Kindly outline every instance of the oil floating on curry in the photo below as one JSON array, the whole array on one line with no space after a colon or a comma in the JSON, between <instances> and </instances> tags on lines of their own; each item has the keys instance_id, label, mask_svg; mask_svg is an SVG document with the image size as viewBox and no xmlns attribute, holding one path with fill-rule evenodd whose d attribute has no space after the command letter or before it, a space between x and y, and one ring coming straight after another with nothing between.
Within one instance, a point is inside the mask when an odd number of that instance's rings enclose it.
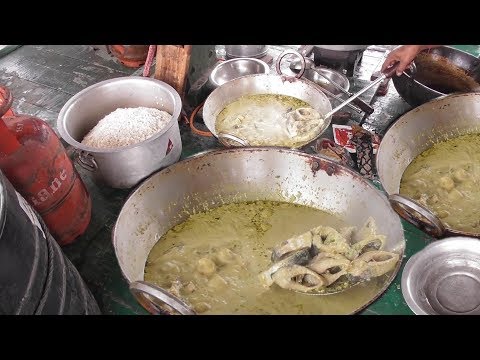
<instances>
[{"instance_id":1,"label":"oil floating on curry","mask_svg":"<svg viewBox=\"0 0 480 360\"><path fill-rule=\"evenodd\" d=\"M164 234L151 250L146 263L144 279L169 291L190 305L197 313L208 314L317 314L348 313L356 309L359 302L367 301L384 286L388 279L388 271L393 270L398 260L398 255L381 251L385 237L378 234L371 220L358 231L353 227L348 227L338 216L316 209L290 203L267 201L256 201L227 204L201 213L196 213ZM301 292L306 288L311 291L310 278L321 279L313 286L318 292L321 288L328 292L333 286L348 287L351 280L371 279L349 289L349 293L341 292L325 296L307 296ZM272 250L274 262L272 266ZM305 235L308 231L311 237Z\"/></svg>"},{"instance_id":2,"label":"oil floating on curry","mask_svg":"<svg viewBox=\"0 0 480 360\"><path fill-rule=\"evenodd\" d=\"M291 96L275 94L256 94L243 96L229 104L219 113L216 120L215 129L218 134L222 133L233 135L245 141L251 146L272 146L293 147L313 139L321 130L325 122L321 115L306 102Z\"/></svg>"},{"instance_id":3,"label":"oil floating on curry","mask_svg":"<svg viewBox=\"0 0 480 360\"><path fill-rule=\"evenodd\" d=\"M474 233L480 233L480 190L479 186L480 180L480 134L468 134L437 143L416 157L406 169L401 180L400 194L405 195L415 200L436 214L448 228L460 231Z\"/></svg>"}]
</instances>

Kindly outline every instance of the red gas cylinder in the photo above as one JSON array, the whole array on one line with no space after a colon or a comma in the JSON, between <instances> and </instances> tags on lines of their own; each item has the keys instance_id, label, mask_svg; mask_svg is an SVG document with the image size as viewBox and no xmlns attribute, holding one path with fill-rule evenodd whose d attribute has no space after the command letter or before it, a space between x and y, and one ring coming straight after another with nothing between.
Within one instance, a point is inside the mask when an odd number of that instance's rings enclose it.
<instances>
[{"instance_id":1,"label":"red gas cylinder","mask_svg":"<svg viewBox=\"0 0 480 360\"><path fill-rule=\"evenodd\" d=\"M107 45L107 48L124 66L132 68L137 68L145 64L148 55L149 45Z\"/></svg>"},{"instance_id":2,"label":"red gas cylinder","mask_svg":"<svg viewBox=\"0 0 480 360\"><path fill-rule=\"evenodd\" d=\"M72 243L77 237L84 233L90 221L91 215L91 200L86 188L54 130L44 121L36 117L25 115L14 115L11 111L12 98L8 89L0 86L0 169L16 189L37 211L42 217L56 241L61 245Z\"/></svg>"}]
</instances>

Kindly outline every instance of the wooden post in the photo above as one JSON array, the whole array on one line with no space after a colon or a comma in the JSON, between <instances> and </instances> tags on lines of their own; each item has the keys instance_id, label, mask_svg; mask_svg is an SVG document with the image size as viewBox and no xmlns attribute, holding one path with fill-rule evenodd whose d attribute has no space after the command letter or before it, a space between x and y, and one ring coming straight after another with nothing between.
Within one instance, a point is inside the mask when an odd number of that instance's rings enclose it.
<instances>
[{"instance_id":1,"label":"wooden post","mask_svg":"<svg viewBox=\"0 0 480 360\"><path fill-rule=\"evenodd\" d=\"M185 94L186 82L189 69L192 45L157 45L156 64L154 78L165 82L173 87L180 95L183 101Z\"/></svg>"}]
</instances>

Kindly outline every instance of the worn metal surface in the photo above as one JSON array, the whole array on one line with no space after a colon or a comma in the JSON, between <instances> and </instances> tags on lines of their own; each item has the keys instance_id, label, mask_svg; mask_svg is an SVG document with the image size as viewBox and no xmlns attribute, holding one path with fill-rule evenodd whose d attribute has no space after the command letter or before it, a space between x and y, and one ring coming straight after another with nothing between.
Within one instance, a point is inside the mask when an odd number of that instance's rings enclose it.
<instances>
[{"instance_id":1,"label":"worn metal surface","mask_svg":"<svg viewBox=\"0 0 480 360\"><path fill-rule=\"evenodd\" d=\"M115 77L132 75L134 71L121 65L100 46L74 45L58 45L50 46L23 46L0 59L0 83L9 86L15 96L13 110L41 117L54 126L59 112L68 99L79 91L97 82ZM114 253L111 238L112 228L122 206L130 191L96 186L84 170L79 169L92 197L93 206L91 223L87 231L76 243L63 249L77 267L96 298L104 314L147 314L130 293L127 282L123 278ZM374 98L375 88L360 97L367 102L371 101L376 111L365 120L365 128L383 134L388 126L397 118L412 107L403 101L391 85L386 96ZM393 283L382 297L368 307L363 313L368 315L385 314L412 314L404 300L400 288L400 275L397 275ZM368 48L364 53L361 65L353 78L349 78L352 92L357 91L369 83L371 74L384 55L384 49L393 47L382 45ZM206 138L192 133L187 125L182 123L180 127L183 145L182 158L204 150L221 147L214 137ZM407 244L404 261L424 247L432 239L407 222L402 222L404 228ZM284 50L283 46L269 45L269 54L274 57ZM459 47L478 56L480 49L478 45L463 46ZM358 123L364 115L353 113L347 124ZM324 136L334 138L330 127ZM198 75L204 70L195 69ZM332 106L339 104L332 99Z\"/></svg>"},{"instance_id":2,"label":"worn metal surface","mask_svg":"<svg viewBox=\"0 0 480 360\"><path fill-rule=\"evenodd\" d=\"M2 57L15 50L22 45L0 45L0 57Z\"/></svg>"}]
</instances>

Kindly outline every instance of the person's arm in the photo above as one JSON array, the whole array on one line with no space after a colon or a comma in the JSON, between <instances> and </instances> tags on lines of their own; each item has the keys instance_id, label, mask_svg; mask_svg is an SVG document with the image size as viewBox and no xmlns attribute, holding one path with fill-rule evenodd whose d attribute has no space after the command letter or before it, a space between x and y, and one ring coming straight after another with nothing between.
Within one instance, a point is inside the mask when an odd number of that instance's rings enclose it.
<instances>
[{"instance_id":1,"label":"person's arm","mask_svg":"<svg viewBox=\"0 0 480 360\"><path fill-rule=\"evenodd\" d=\"M435 48L442 45L402 45L393 50L387 57L382 66L382 73L391 66L398 62L399 62L396 72L396 76L400 76L403 72L410 64L419 53L424 50Z\"/></svg>"}]
</instances>

